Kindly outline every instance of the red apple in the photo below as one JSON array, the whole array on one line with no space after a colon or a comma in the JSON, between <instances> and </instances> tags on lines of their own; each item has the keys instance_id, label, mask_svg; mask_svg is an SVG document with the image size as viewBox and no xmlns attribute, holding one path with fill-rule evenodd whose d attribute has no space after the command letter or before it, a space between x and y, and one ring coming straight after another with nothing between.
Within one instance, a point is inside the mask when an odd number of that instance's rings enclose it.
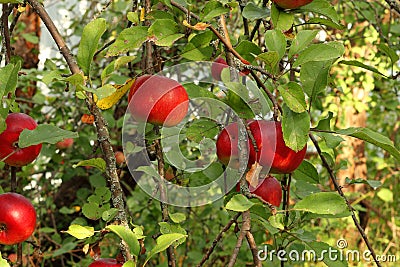
<instances>
[{"instance_id":1,"label":"red apple","mask_svg":"<svg viewBox=\"0 0 400 267\"><path fill-rule=\"evenodd\" d=\"M162 125L168 127L174 126L180 123L186 115L188 110L189 102L188 94L182 85L176 81L169 78L157 75L145 75L138 78L133 84L130 90L128 98L129 104L129 109L134 119L144 122L145 121L157 125Z\"/></svg>"},{"instance_id":2,"label":"red apple","mask_svg":"<svg viewBox=\"0 0 400 267\"><path fill-rule=\"evenodd\" d=\"M284 143L281 123L279 122L259 120L253 120L248 123L248 127L252 137L248 135L248 152L249 150L248 163L249 168L256 160L261 166L270 167L270 173L291 173L299 166L304 158L306 151L306 146L301 150L296 152L288 147ZM217 139L216 147L219 160L224 164L236 168L238 167L239 158L238 147L238 128L237 123L232 123L222 130Z\"/></svg>"},{"instance_id":3,"label":"red apple","mask_svg":"<svg viewBox=\"0 0 400 267\"><path fill-rule=\"evenodd\" d=\"M261 197L264 200L273 205L277 207L279 207L282 199L282 190L281 185L277 179L275 177L271 176L267 176L267 177L260 181L257 187L255 189L251 186L249 186L249 188L250 192L256 195Z\"/></svg>"},{"instance_id":4,"label":"red apple","mask_svg":"<svg viewBox=\"0 0 400 267\"><path fill-rule=\"evenodd\" d=\"M287 9L295 9L310 3L314 0L272 0L276 5L282 8Z\"/></svg>"},{"instance_id":5,"label":"red apple","mask_svg":"<svg viewBox=\"0 0 400 267\"><path fill-rule=\"evenodd\" d=\"M239 168L239 161L238 140L239 142L238 133L238 123L234 122L226 126L217 137L216 150L217 156L222 163L233 168ZM254 146L247 145L249 160L248 158L248 168L255 162L255 156Z\"/></svg>"},{"instance_id":6,"label":"red apple","mask_svg":"<svg viewBox=\"0 0 400 267\"><path fill-rule=\"evenodd\" d=\"M22 242L26 240L31 236L35 229L36 223L36 213L35 209L29 200L23 196L19 194L15 193L5 193L0 195L0 244L7 245L13 245Z\"/></svg>"},{"instance_id":7,"label":"red apple","mask_svg":"<svg viewBox=\"0 0 400 267\"><path fill-rule=\"evenodd\" d=\"M56 147L59 149L66 149L72 147L73 143L74 143L74 139L72 138L67 138L63 140L56 143Z\"/></svg>"},{"instance_id":8,"label":"red apple","mask_svg":"<svg viewBox=\"0 0 400 267\"><path fill-rule=\"evenodd\" d=\"M32 130L37 127L37 123L29 116L25 114L21 113L12 113L7 116L5 121L7 126L6 130L0 134L0 160L4 159L5 163L11 166L19 167L24 166L30 163L36 159L40 152L42 147L42 144L35 145L24 148L18 148L18 142L20 134L24 129Z\"/></svg>"},{"instance_id":9,"label":"red apple","mask_svg":"<svg viewBox=\"0 0 400 267\"><path fill-rule=\"evenodd\" d=\"M291 173L301 164L305 156L307 145L301 150L297 152L286 146L283 137L282 126L280 122L260 120L256 120L249 123L249 128L255 139L259 151L255 155L255 159L263 166L271 166L270 173Z\"/></svg>"},{"instance_id":10,"label":"red apple","mask_svg":"<svg viewBox=\"0 0 400 267\"><path fill-rule=\"evenodd\" d=\"M211 74L214 79L218 81L221 81L221 74L223 70L224 69L229 67L226 61L226 60L221 57L219 57L212 63L211 70ZM249 69L244 69L238 73L242 76L248 75L250 72L250 70ZM245 60L243 63L247 65L248 65L251 63Z\"/></svg>"},{"instance_id":11,"label":"red apple","mask_svg":"<svg viewBox=\"0 0 400 267\"><path fill-rule=\"evenodd\" d=\"M108 258L101 258L92 262L88 267L122 267L123 264L119 263L118 263L116 259Z\"/></svg>"},{"instance_id":12,"label":"red apple","mask_svg":"<svg viewBox=\"0 0 400 267\"><path fill-rule=\"evenodd\" d=\"M221 57L218 57L212 64L211 69L211 73L213 78L218 81L221 81L221 74L223 69L228 67L226 60Z\"/></svg>"},{"instance_id":13,"label":"red apple","mask_svg":"<svg viewBox=\"0 0 400 267\"><path fill-rule=\"evenodd\" d=\"M125 157L124 153L120 151L116 151L115 154L116 161L117 165L121 165L121 164L125 163Z\"/></svg>"}]
</instances>

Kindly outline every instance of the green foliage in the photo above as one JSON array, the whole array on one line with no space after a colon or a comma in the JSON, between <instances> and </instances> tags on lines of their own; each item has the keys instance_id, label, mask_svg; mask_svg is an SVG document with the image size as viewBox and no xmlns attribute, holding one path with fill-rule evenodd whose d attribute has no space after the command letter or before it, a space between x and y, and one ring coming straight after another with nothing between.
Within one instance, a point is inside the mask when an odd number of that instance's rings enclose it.
<instances>
[{"instance_id":1,"label":"green foliage","mask_svg":"<svg viewBox=\"0 0 400 267\"><path fill-rule=\"evenodd\" d=\"M38 213L39 226L30 243L24 243L24 251L39 266L88 266L92 253L113 258L121 252L118 244L123 240L134 258L123 266L167 266L166 250L171 247L182 266L197 265L216 238L237 213L251 211L251 231L258 249L276 250L271 259L262 263L273 266L281 266L277 251L294 252L315 251L317 259L330 249L337 249L338 235L349 241L349 249L359 249L360 237L353 223L345 199L332 189L330 171L336 175L342 189L364 186L362 190L346 190L345 195L358 217L368 214L367 234L377 254L398 254L398 233L391 231L400 225L398 211L400 186L398 182L399 172L399 49L400 25L384 1L342 1L333 5L327 0L317 0L296 10L283 10L273 4L263 5L262 1L249 1L240 4L223 0L200 1L152 1L151 13L145 15L143 6L132 8L128 1L111 1L100 13L94 1L81 16L73 16L68 30L60 28L83 73L71 75L65 62L58 57L48 58L41 69L25 69L20 58L12 57L9 63L0 69L0 132L4 130L7 113L17 111L28 113L40 124L35 131L23 131L18 143L20 148L43 142L42 154L35 162L18 170L19 191L33 200ZM202 61L212 62L217 56L225 57L231 49L251 63L250 69L261 79L261 84L252 83L252 74L238 76L234 82L228 67L222 71L222 81L197 82L190 78L207 74L200 63L189 74L178 71L190 99L207 98L222 104L206 110L213 114L237 114L210 119L200 115L207 103L191 102L191 113L181 131L162 129L160 135L153 126L145 129L145 147L132 141L123 148L121 137L127 101L125 96L100 112L105 119L113 150L133 154L145 152L154 157L154 140L161 139L166 148L174 146L177 150L164 151L163 166L149 156L149 165L143 166L137 158L129 157L127 163L116 167L125 197L116 199L107 176L110 166L106 164L96 127L81 120L82 115L92 113L85 105L89 92L97 95L97 100L104 99L117 91L115 86L150 70L145 68L147 43L153 47L151 58L157 69ZM238 173L216 161L215 140L223 126L231 121L272 118L273 109L281 122L285 144L296 151L308 145L306 160L290 175L275 175L290 198L289 203L272 211L264 204L227 188L223 198L203 206L184 208L168 205L168 215L163 214L160 203L144 192L137 183L141 179L160 180L159 166L173 173L169 183L183 187L203 186L222 177L232 188L227 180ZM233 253L242 223L241 216L226 229L205 265L226 266ZM26 25L18 20L11 39L21 36L34 45L39 40L35 34L22 32ZM245 240L236 259L236 266L244 266L254 261ZM120 211L113 205L119 201L126 203L130 219L127 226L118 225ZM343 153L350 140L366 141L356 148L363 152L354 159ZM0 192L11 191L7 169L0 161ZM365 165L367 173L359 173L364 177L341 177L343 172L356 166ZM56 149L55 143L69 137L75 138L73 147L66 150ZM4 258L15 251L15 247L1 246L0 266L9 266ZM323 256L322 264L329 266L354 266L353 262L335 261ZM346 125L352 115L365 113L363 125ZM210 26L229 38L233 48L227 49ZM220 15L225 15L229 36L222 32ZM321 150L320 155L308 138L310 133L316 138ZM266 94L272 93L282 109L281 114ZM67 1L58 1L75 14L78 4L65 5ZM285 265L300 266L312 263L289 260ZM234 58L232 67L242 70L243 66L239 58ZM176 3L193 12L189 21L187 13L176 7ZM332 169L327 171L320 158L321 154ZM30 97L17 92L29 93L32 87L38 90ZM128 167L134 164L139 164L131 174ZM139 134L137 129L132 129L131 135ZM43 253L39 260L36 249ZM186 27L184 20L195 27Z\"/></svg>"}]
</instances>

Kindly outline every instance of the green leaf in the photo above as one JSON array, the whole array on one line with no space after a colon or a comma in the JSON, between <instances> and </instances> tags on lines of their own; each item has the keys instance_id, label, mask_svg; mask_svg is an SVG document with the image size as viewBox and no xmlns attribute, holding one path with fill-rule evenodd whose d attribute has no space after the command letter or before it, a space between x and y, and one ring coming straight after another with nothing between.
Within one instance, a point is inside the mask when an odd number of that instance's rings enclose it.
<instances>
[{"instance_id":1,"label":"green leaf","mask_svg":"<svg viewBox=\"0 0 400 267\"><path fill-rule=\"evenodd\" d=\"M173 43L180 38L184 36L184 34L177 33L178 29L177 24L175 21L168 19L157 19L157 20L153 22L153 23L148 30L149 38L153 40L157 46L172 46Z\"/></svg>"},{"instance_id":2,"label":"green leaf","mask_svg":"<svg viewBox=\"0 0 400 267\"><path fill-rule=\"evenodd\" d=\"M147 40L148 32L148 27L142 26L136 26L130 28L124 29L118 36L116 40L110 47L106 55L107 56L116 56L127 52L134 49L138 48Z\"/></svg>"},{"instance_id":3,"label":"green leaf","mask_svg":"<svg viewBox=\"0 0 400 267\"><path fill-rule=\"evenodd\" d=\"M201 13L200 19L203 21L208 21L216 17L229 12L229 8L225 8L220 2L216 1L209 1L205 6Z\"/></svg>"},{"instance_id":4,"label":"green leaf","mask_svg":"<svg viewBox=\"0 0 400 267\"><path fill-rule=\"evenodd\" d=\"M283 108L282 127L284 141L286 145L294 151L298 151L302 150L307 143L308 139L308 135L310 128L310 119L309 115L306 111L301 113L297 113L290 110L288 106L284 104Z\"/></svg>"},{"instance_id":5,"label":"green leaf","mask_svg":"<svg viewBox=\"0 0 400 267\"><path fill-rule=\"evenodd\" d=\"M106 162L101 158L91 158L93 159L83 160L74 165L73 164L73 168L75 168L81 166L87 166L94 167L98 169L103 172L105 172L106 168Z\"/></svg>"},{"instance_id":6,"label":"green leaf","mask_svg":"<svg viewBox=\"0 0 400 267\"><path fill-rule=\"evenodd\" d=\"M105 85L100 87L93 91L96 96L97 96L97 100L96 101L103 99L111 95L116 92L116 88L112 85L111 84L107 84Z\"/></svg>"},{"instance_id":7,"label":"green leaf","mask_svg":"<svg viewBox=\"0 0 400 267\"><path fill-rule=\"evenodd\" d=\"M350 136L363 140L379 147L385 150L389 153L399 161L400 161L400 151L396 148L391 140L387 137L383 135L368 128L351 127L351 128L339 130L337 132L338 134Z\"/></svg>"},{"instance_id":8,"label":"green leaf","mask_svg":"<svg viewBox=\"0 0 400 267\"><path fill-rule=\"evenodd\" d=\"M301 86L295 82L290 82L286 84L278 86L278 89L284 100L286 105L294 112L299 113L301 113L307 110L307 105L305 100L305 96L303 90Z\"/></svg>"},{"instance_id":9,"label":"green leaf","mask_svg":"<svg viewBox=\"0 0 400 267\"><path fill-rule=\"evenodd\" d=\"M175 223L180 223L186 220L186 215L183 213L179 213L180 212L176 213L170 213L169 216L171 220Z\"/></svg>"},{"instance_id":10,"label":"green leaf","mask_svg":"<svg viewBox=\"0 0 400 267\"><path fill-rule=\"evenodd\" d=\"M388 77L379 71L379 70L372 66L370 66L356 60L342 60L338 62L338 64L342 64L347 65L359 67L373 72L385 77Z\"/></svg>"},{"instance_id":11,"label":"green leaf","mask_svg":"<svg viewBox=\"0 0 400 267\"><path fill-rule=\"evenodd\" d=\"M120 56L105 67L102 72L101 75L102 84L104 84L107 79L114 71L119 69L122 66L133 61L135 58L136 60L136 56Z\"/></svg>"},{"instance_id":12,"label":"green leaf","mask_svg":"<svg viewBox=\"0 0 400 267\"><path fill-rule=\"evenodd\" d=\"M112 208L108 210L103 212L102 215L102 219L107 222L111 221L118 213L118 209L114 208Z\"/></svg>"},{"instance_id":13,"label":"green leaf","mask_svg":"<svg viewBox=\"0 0 400 267\"><path fill-rule=\"evenodd\" d=\"M355 184L366 184L370 186L375 190L382 185L381 181L377 180L367 180L360 178L354 179L350 179L346 177L345 182L350 185Z\"/></svg>"},{"instance_id":14,"label":"green leaf","mask_svg":"<svg viewBox=\"0 0 400 267\"><path fill-rule=\"evenodd\" d=\"M303 160L303 161L300 165L293 173L293 177L297 180L301 180L315 184L319 184L319 177L317 169L310 162L306 160Z\"/></svg>"},{"instance_id":15,"label":"green leaf","mask_svg":"<svg viewBox=\"0 0 400 267\"><path fill-rule=\"evenodd\" d=\"M83 86L85 82L85 78L83 74L81 73L76 73L72 75L71 75L66 78L65 77L65 81L75 86L80 87L78 86Z\"/></svg>"},{"instance_id":16,"label":"green leaf","mask_svg":"<svg viewBox=\"0 0 400 267\"><path fill-rule=\"evenodd\" d=\"M399 56L397 55L396 50L393 49L386 44L385 43L381 43L377 45L379 51L382 52L390 58L392 62L392 64L394 64L399 60Z\"/></svg>"},{"instance_id":17,"label":"green leaf","mask_svg":"<svg viewBox=\"0 0 400 267\"><path fill-rule=\"evenodd\" d=\"M132 254L137 257L139 256L140 250L140 245L136 236L130 229L125 227L126 226L118 225L110 225L106 227L106 229L111 231L118 235L121 239L125 241L129 248L131 253Z\"/></svg>"},{"instance_id":18,"label":"green leaf","mask_svg":"<svg viewBox=\"0 0 400 267\"><path fill-rule=\"evenodd\" d=\"M57 257L63 254L67 253L71 253L71 251L75 249L78 243L76 242L69 242L67 243L63 243L63 244L59 249L55 250L52 251L52 257Z\"/></svg>"},{"instance_id":19,"label":"green leaf","mask_svg":"<svg viewBox=\"0 0 400 267\"><path fill-rule=\"evenodd\" d=\"M294 209L296 210L300 210L317 214L328 214L335 215L340 214L345 212L348 208L345 201L341 196L334 192L319 192L305 197L301 200L295 204Z\"/></svg>"},{"instance_id":20,"label":"green leaf","mask_svg":"<svg viewBox=\"0 0 400 267\"><path fill-rule=\"evenodd\" d=\"M301 12L311 12L319 14L324 16L330 19L337 24L341 23L340 22L340 18L338 14L334 8L330 3L329 1L325 0L313 0L312 2L306 5L299 8L300 13Z\"/></svg>"},{"instance_id":21,"label":"green leaf","mask_svg":"<svg viewBox=\"0 0 400 267\"><path fill-rule=\"evenodd\" d=\"M78 239L84 239L90 237L94 235L94 229L93 227L77 225L78 224L71 224L66 232L65 230L64 232L69 234L73 236Z\"/></svg>"},{"instance_id":22,"label":"green leaf","mask_svg":"<svg viewBox=\"0 0 400 267\"><path fill-rule=\"evenodd\" d=\"M99 197L99 198L101 202L97 202L100 204L104 203L108 203L110 201L111 197L111 192L109 188L105 186L103 187L97 187L95 190L95 196Z\"/></svg>"},{"instance_id":23,"label":"green leaf","mask_svg":"<svg viewBox=\"0 0 400 267\"><path fill-rule=\"evenodd\" d=\"M53 125L45 124L40 124L33 130L29 130L25 129L21 132L18 143L19 147L23 148L43 143L47 143L54 144L67 138L78 138L78 133L65 130Z\"/></svg>"},{"instance_id":24,"label":"green leaf","mask_svg":"<svg viewBox=\"0 0 400 267\"><path fill-rule=\"evenodd\" d=\"M2 68L0 68L0 99L1 99L9 93L12 92L14 93L15 90L17 85L18 77L18 73L21 67L21 63L19 61L16 65L12 64L11 63Z\"/></svg>"},{"instance_id":25,"label":"green leaf","mask_svg":"<svg viewBox=\"0 0 400 267\"><path fill-rule=\"evenodd\" d=\"M379 198L385 202L393 202L393 192L389 189L385 188L381 188L378 192L377 195Z\"/></svg>"},{"instance_id":26,"label":"green leaf","mask_svg":"<svg viewBox=\"0 0 400 267\"><path fill-rule=\"evenodd\" d=\"M318 32L317 30L302 30L297 33L295 37L292 41L290 48L289 47L288 57L291 58L296 54L298 53L307 47L313 40L314 39Z\"/></svg>"},{"instance_id":27,"label":"green leaf","mask_svg":"<svg viewBox=\"0 0 400 267\"><path fill-rule=\"evenodd\" d=\"M92 220L98 220L102 215L102 210L97 203L89 202L91 203L85 203L82 207L82 212L84 216Z\"/></svg>"},{"instance_id":28,"label":"green leaf","mask_svg":"<svg viewBox=\"0 0 400 267\"><path fill-rule=\"evenodd\" d=\"M243 9L242 13L243 17L251 20L254 19L260 19L267 18L269 15L270 14L269 9L263 8L258 7L258 6L251 2L249 2Z\"/></svg>"},{"instance_id":29,"label":"green leaf","mask_svg":"<svg viewBox=\"0 0 400 267\"><path fill-rule=\"evenodd\" d=\"M0 267L10 267L10 266L6 259L5 259L1 257L0 258Z\"/></svg>"},{"instance_id":30,"label":"green leaf","mask_svg":"<svg viewBox=\"0 0 400 267\"><path fill-rule=\"evenodd\" d=\"M162 234L166 234L177 233L186 235L187 233L185 229L181 226L178 224L171 224L167 222L159 222L161 235ZM178 240L172 244L175 247L179 246L181 244L186 240L184 239L180 239Z\"/></svg>"},{"instance_id":31,"label":"green leaf","mask_svg":"<svg viewBox=\"0 0 400 267\"><path fill-rule=\"evenodd\" d=\"M279 58L280 59L285 55L286 49L286 38L284 34L279 30L268 30L265 34L265 43L268 49L268 51L274 51L278 52Z\"/></svg>"},{"instance_id":32,"label":"green leaf","mask_svg":"<svg viewBox=\"0 0 400 267\"><path fill-rule=\"evenodd\" d=\"M347 28L343 25L333 21L332 20L319 17L313 17L315 18L311 18L306 22L309 24L318 24L327 26L331 28L336 29L343 30Z\"/></svg>"},{"instance_id":33,"label":"green leaf","mask_svg":"<svg viewBox=\"0 0 400 267\"><path fill-rule=\"evenodd\" d=\"M177 233L173 233L169 234L164 234L158 237L156 241L157 245L151 250L147 257L143 266L146 265L150 258L159 253L165 250L178 240L183 239L187 237L188 236L183 234Z\"/></svg>"},{"instance_id":34,"label":"green leaf","mask_svg":"<svg viewBox=\"0 0 400 267\"><path fill-rule=\"evenodd\" d=\"M276 73L277 71L277 67L280 60L280 59L279 55L277 51L267 51L269 52L262 53L257 56L257 59L261 60L267 65L265 66L267 70L268 71L272 73Z\"/></svg>"},{"instance_id":35,"label":"green leaf","mask_svg":"<svg viewBox=\"0 0 400 267\"><path fill-rule=\"evenodd\" d=\"M292 26L294 21L294 14L292 13L288 13L281 9L276 7L276 5L272 5L271 8L271 17L274 28L278 30L285 31L289 30Z\"/></svg>"},{"instance_id":36,"label":"green leaf","mask_svg":"<svg viewBox=\"0 0 400 267\"><path fill-rule=\"evenodd\" d=\"M97 49L98 44L101 37L106 30L107 24L106 20L102 18L97 19L92 21L84 27L81 40L78 49L77 58L77 62L80 67L87 76L90 70L90 66L94 55Z\"/></svg>"},{"instance_id":37,"label":"green leaf","mask_svg":"<svg viewBox=\"0 0 400 267\"><path fill-rule=\"evenodd\" d=\"M137 266L135 262L132 260L130 260L126 262L121 266L124 267L136 267Z\"/></svg>"},{"instance_id":38,"label":"green leaf","mask_svg":"<svg viewBox=\"0 0 400 267\"><path fill-rule=\"evenodd\" d=\"M299 53L299 56L293 65L293 67L297 67L311 61L324 61L336 59L342 56L344 49L344 45L338 42L330 42L332 43L327 43L313 44L309 46L305 49Z\"/></svg>"},{"instance_id":39,"label":"green leaf","mask_svg":"<svg viewBox=\"0 0 400 267\"><path fill-rule=\"evenodd\" d=\"M242 57L250 62L251 62L255 59L255 55L256 56L262 52L259 46L258 46L254 43L247 40L242 40L235 48L235 49Z\"/></svg>"},{"instance_id":40,"label":"green leaf","mask_svg":"<svg viewBox=\"0 0 400 267\"><path fill-rule=\"evenodd\" d=\"M187 128L186 133L186 137L190 140L198 143L202 141L205 138L214 138L214 136L218 135L219 131L219 129L217 123L208 119L200 119L195 121Z\"/></svg>"},{"instance_id":41,"label":"green leaf","mask_svg":"<svg viewBox=\"0 0 400 267\"><path fill-rule=\"evenodd\" d=\"M181 56L187 59L194 61L208 60L212 57L213 48L209 45L212 40L214 36L212 32L208 30L207 31L201 32L191 37L189 42L185 45L181 54Z\"/></svg>"},{"instance_id":42,"label":"green leaf","mask_svg":"<svg viewBox=\"0 0 400 267\"><path fill-rule=\"evenodd\" d=\"M184 84L184 88L185 88L188 94L190 99L199 98L205 98L218 99L213 93L206 89L200 86L193 83L186 83L188 84Z\"/></svg>"},{"instance_id":43,"label":"green leaf","mask_svg":"<svg viewBox=\"0 0 400 267\"><path fill-rule=\"evenodd\" d=\"M329 72L332 65L332 59L327 61L314 61L308 62L303 64L300 70L300 79L303 86L304 91L311 99L311 101L314 101L320 93L324 92L325 89L328 83Z\"/></svg>"},{"instance_id":44,"label":"green leaf","mask_svg":"<svg viewBox=\"0 0 400 267\"><path fill-rule=\"evenodd\" d=\"M239 212L243 212L249 210L255 203L251 201L246 197L242 194L237 194L233 196L226 205L226 209Z\"/></svg>"}]
</instances>

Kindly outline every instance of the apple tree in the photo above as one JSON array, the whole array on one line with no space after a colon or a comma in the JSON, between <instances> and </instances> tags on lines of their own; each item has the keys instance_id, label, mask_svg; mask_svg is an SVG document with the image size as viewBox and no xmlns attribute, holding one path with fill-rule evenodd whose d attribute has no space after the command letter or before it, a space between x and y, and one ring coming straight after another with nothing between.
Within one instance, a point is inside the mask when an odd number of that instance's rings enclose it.
<instances>
[{"instance_id":1,"label":"apple tree","mask_svg":"<svg viewBox=\"0 0 400 267\"><path fill-rule=\"evenodd\" d=\"M26 0L22 1L2 1L2 46L0 76L0 266L321 266L362 266L370 261L379 266L399 260L399 186L400 169L399 132L400 126L399 63L400 7L398 2L389 0L355 1L315 0L231 1L155 0L133 1L56 1L63 18L58 20L49 12L54 4L46 1ZM37 217L35 229L22 238L9 242L1 241L16 235L10 230L31 228L28 217ZM15 202L10 209L9 194L24 196L36 209L30 214ZM57 51L56 55L38 60L45 49L38 44L44 31L51 37L50 50ZM11 220L12 210L19 210L26 215L26 220ZM15 113L34 121L34 128Z\"/></svg>"}]
</instances>

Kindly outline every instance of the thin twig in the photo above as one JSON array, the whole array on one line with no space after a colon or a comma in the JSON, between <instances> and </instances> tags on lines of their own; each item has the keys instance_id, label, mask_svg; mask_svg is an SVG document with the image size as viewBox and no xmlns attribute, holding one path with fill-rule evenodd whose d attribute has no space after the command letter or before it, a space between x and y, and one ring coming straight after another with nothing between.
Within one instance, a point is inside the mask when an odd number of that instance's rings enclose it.
<instances>
[{"instance_id":1,"label":"thin twig","mask_svg":"<svg viewBox=\"0 0 400 267\"><path fill-rule=\"evenodd\" d=\"M244 237L245 237L250 230L251 223L250 216L250 211L247 210L242 213L243 222L242 223L242 227L237 240L236 245L234 249L228 264L227 266L229 267L233 267L235 265L237 257L243 242Z\"/></svg>"},{"instance_id":2,"label":"thin twig","mask_svg":"<svg viewBox=\"0 0 400 267\"><path fill-rule=\"evenodd\" d=\"M217 244L221 239L224 233L227 232L232 225L232 224L237 222L237 220L241 214L242 213L237 213L222 229L213 241L212 245L211 246L204 255L202 259L199 264L195 265L198 267L201 267L207 261L214 250Z\"/></svg>"},{"instance_id":3,"label":"thin twig","mask_svg":"<svg viewBox=\"0 0 400 267\"><path fill-rule=\"evenodd\" d=\"M252 253L254 265L257 267L261 267L262 265L262 264L259 257L258 253L259 249L258 250L257 245L256 243L253 235L249 229L246 234L246 238L249 245L250 249Z\"/></svg>"},{"instance_id":4,"label":"thin twig","mask_svg":"<svg viewBox=\"0 0 400 267\"><path fill-rule=\"evenodd\" d=\"M250 71L250 73L255 80L258 86L262 88L267 95L268 97L271 101L273 105L273 115L275 122L279 116L279 111L282 115L283 113L283 111L276 99L275 97L264 84L258 76L252 71Z\"/></svg>"},{"instance_id":5,"label":"thin twig","mask_svg":"<svg viewBox=\"0 0 400 267\"><path fill-rule=\"evenodd\" d=\"M3 45L5 48L5 56L6 54L5 61L7 65L10 61L11 57L11 53L10 34L8 24L8 12L9 12L8 8L8 4L3 4L2 7L2 29L3 41Z\"/></svg>"},{"instance_id":6,"label":"thin twig","mask_svg":"<svg viewBox=\"0 0 400 267\"><path fill-rule=\"evenodd\" d=\"M338 183L335 175L333 171L325 157L322 153L321 149L317 141L314 136L310 133L309 136L313 143L319 155L323 165L325 167L328 172L332 182L335 188L339 194L345 201L351 213L351 216L355 225L360 233L373 258L375 262L378 267L381 267L381 265L372 246L369 241L367 236L364 230L361 226L356 216L354 209L344 194L342 188Z\"/></svg>"}]
</instances>

